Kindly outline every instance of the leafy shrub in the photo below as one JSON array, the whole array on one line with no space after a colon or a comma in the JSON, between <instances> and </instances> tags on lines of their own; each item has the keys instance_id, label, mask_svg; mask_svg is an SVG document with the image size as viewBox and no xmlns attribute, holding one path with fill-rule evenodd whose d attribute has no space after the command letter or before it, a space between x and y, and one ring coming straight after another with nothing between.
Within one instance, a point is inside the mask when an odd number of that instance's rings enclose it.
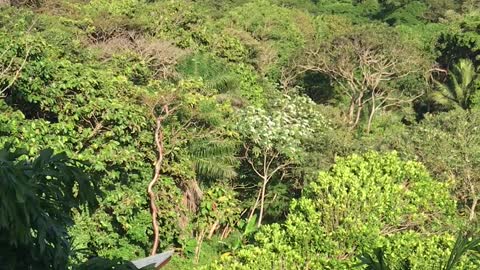
<instances>
[{"instance_id":1,"label":"leafy shrub","mask_svg":"<svg viewBox=\"0 0 480 270\"><path fill-rule=\"evenodd\" d=\"M233 256L227 256L210 268L215 269L350 269L357 263L356 256L364 250L371 250L380 246L386 247L387 256L394 262L408 256L413 269L431 269L440 262L445 255L445 249L453 244L454 238L446 229L455 222L455 202L449 194L449 186L433 180L423 166L416 162L400 160L395 153L382 155L372 152L361 156L355 155L339 159L330 171L320 173L318 179L305 188L302 198L293 201L290 206L290 212L284 225L275 224L263 227L255 236L256 244L247 246Z\"/></svg>"}]
</instances>

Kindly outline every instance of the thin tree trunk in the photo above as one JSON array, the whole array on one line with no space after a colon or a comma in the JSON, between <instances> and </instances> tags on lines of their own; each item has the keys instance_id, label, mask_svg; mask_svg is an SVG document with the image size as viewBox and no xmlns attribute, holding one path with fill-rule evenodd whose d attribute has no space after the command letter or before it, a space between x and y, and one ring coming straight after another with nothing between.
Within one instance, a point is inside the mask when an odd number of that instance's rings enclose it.
<instances>
[{"instance_id":1,"label":"thin tree trunk","mask_svg":"<svg viewBox=\"0 0 480 270\"><path fill-rule=\"evenodd\" d=\"M212 226L207 237L209 239L211 239L215 231L218 226L219 222L219 220L217 219Z\"/></svg>"},{"instance_id":2,"label":"thin tree trunk","mask_svg":"<svg viewBox=\"0 0 480 270\"><path fill-rule=\"evenodd\" d=\"M225 228L224 228L220 237L221 240L223 240L227 237L225 237L229 228L229 227L228 223Z\"/></svg>"},{"instance_id":3,"label":"thin tree trunk","mask_svg":"<svg viewBox=\"0 0 480 270\"><path fill-rule=\"evenodd\" d=\"M372 95L372 106L370 114L368 119L367 128L367 133L370 133L371 129L371 127L374 115L376 110L375 105L376 107L375 102L375 97L373 93Z\"/></svg>"},{"instance_id":4,"label":"thin tree trunk","mask_svg":"<svg viewBox=\"0 0 480 270\"><path fill-rule=\"evenodd\" d=\"M355 129L357 127L360 120L362 109L363 109L362 106L359 106L357 110L356 117L354 122L351 128L351 130Z\"/></svg>"},{"instance_id":5,"label":"thin tree trunk","mask_svg":"<svg viewBox=\"0 0 480 270\"><path fill-rule=\"evenodd\" d=\"M224 239L228 238L229 234L233 231L233 229L227 225L227 228L225 232L222 237L222 239Z\"/></svg>"},{"instance_id":6,"label":"thin tree trunk","mask_svg":"<svg viewBox=\"0 0 480 270\"><path fill-rule=\"evenodd\" d=\"M260 208L259 218L258 220L257 227L260 227L262 222L263 215L264 209L264 205L265 195L267 183L268 180L266 176L264 176L263 181L261 193Z\"/></svg>"},{"instance_id":7,"label":"thin tree trunk","mask_svg":"<svg viewBox=\"0 0 480 270\"><path fill-rule=\"evenodd\" d=\"M151 213L154 238L153 246L151 251L151 255L155 255L158 248L159 242L159 229L157 219L158 209L155 202L156 198L155 194L153 190L154 185L158 182L160 175L161 167L164 155L163 135L162 128L162 122L164 118L163 116L158 116L156 120L155 141L158 153L158 157L155 165L154 176L148 186L147 191L149 196L150 202Z\"/></svg>"},{"instance_id":8,"label":"thin tree trunk","mask_svg":"<svg viewBox=\"0 0 480 270\"><path fill-rule=\"evenodd\" d=\"M472 204L471 208L470 209L470 213L469 220L472 221L475 219L476 213L476 207L478 203L478 198L474 198Z\"/></svg>"},{"instance_id":9,"label":"thin tree trunk","mask_svg":"<svg viewBox=\"0 0 480 270\"><path fill-rule=\"evenodd\" d=\"M362 92L356 100L357 110L355 120L352 126L351 125L351 130L355 129L357 126L360 120L361 114L363 107L363 94Z\"/></svg>"},{"instance_id":10,"label":"thin tree trunk","mask_svg":"<svg viewBox=\"0 0 480 270\"><path fill-rule=\"evenodd\" d=\"M257 207L260 200L261 193L261 189L260 189L257 196L256 200L253 207L252 207L251 211L247 220L247 224L251 220Z\"/></svg>"},{"instance_id":11,"label":"thin tree trunk","mask_svg":"<svg viewBox=\"0 0 480 270\"><path fill-rule=\"evenodd\" d=\"M476 190L471 180L470 170L468 170L467 173L467 179L470 185L470 190L472 197L472 204L470 210L469 220L472 221L473 221L476 215L475 210L476 212L476 207L478 203L478 199L477 195ZM466 156L465 158L468 163L468 159Z\"/></svg>"},{"instance_id":12,"label":"thin tree trunk","mask_svg":"<svg viewBox=\"0 0 480 270\"><path fill-rule=\"evenodd\" d=\"M354 114L355 110L355 100L352 98L350 102L349 110L348 113L347 118L349 119L347 119L349 124L352 125L353 123Z\"/></svg>"},{"instance_id":13,"label":"thin tree trunk","mask_svg":"<svg viewBox=\"0 0 480 270\"><path fill-rule=\"evenodd\" d=\"M375 110L375 109L372 108L372 111L370 113L367 125L367 133L370 133L371 129L371 127L372 123Z\"/></svg>"},{"instance_id":14,"label":"thin tree trunk","mask_svg":"<svg viewBox=\"0 0 480 270\"><path fill-rule=\"evenodd\" d=\"M355 120L350 128L350 130L351 130L355 129L358 125L358 124L360 121L361 113L363 109L363 107L361 104L357 109Z\"/></svg>"},{"instance_id":15,"label":"thin tree trunk","mask_svg":"<svg viewBox=\"0 0 480 270\"><path fill-rule=\"evenodd\" d=\"M201 250L201 246L206 233L206 228L202 230L197 237L197 245L195 249L195 263L197 263L199 262L199 258Z\"/></svg>"}]
</instances>

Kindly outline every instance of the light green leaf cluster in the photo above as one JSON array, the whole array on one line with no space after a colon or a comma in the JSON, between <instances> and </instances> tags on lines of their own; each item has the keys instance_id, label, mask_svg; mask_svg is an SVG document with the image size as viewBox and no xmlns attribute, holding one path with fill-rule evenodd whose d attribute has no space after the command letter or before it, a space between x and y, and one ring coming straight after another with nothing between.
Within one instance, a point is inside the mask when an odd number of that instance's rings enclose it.
<instances>
[{"instance_id":1,"label":"light green leaf cluster","mask_svg":"<svg viewBox=\"0 0 480 270\"><path fill-rule=\"evenodd\" d=\"M122 0L113 2L109 1L101 0L90 1L85 7L87 13L95 13L100 14L104 13L111 15L133 15L134 11L141 5L145 2L144 1L138 0Z\"/></svg>"}]
</instances>

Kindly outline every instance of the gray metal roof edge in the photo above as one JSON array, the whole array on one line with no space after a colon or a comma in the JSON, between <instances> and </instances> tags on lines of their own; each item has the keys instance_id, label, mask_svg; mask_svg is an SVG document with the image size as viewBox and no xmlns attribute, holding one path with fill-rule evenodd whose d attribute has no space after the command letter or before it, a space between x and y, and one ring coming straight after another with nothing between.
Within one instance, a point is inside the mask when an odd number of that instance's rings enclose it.
<instances>
[{"instance_id":1,"label":"gray metal roof edge","mask_svg":"<svg viewBox=\"0 0 480 270\"><path fill-rule=\"evenodd\" d=\"M152 266L157 267L168 260L174 253L173 249L165 252L154 255L140 259L135 260L131 261L135 266L136 267L140 269L147 266Z\"/></svg>"}]
</instances>

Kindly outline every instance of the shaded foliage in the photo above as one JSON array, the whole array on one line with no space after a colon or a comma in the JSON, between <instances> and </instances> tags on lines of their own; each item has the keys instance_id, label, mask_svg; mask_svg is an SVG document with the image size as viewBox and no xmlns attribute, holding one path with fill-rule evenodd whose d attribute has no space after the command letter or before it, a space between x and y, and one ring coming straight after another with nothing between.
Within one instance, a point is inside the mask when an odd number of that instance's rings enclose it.
<instances>
[{"instance_id":1,"label":"shaded foliage","mask_svg":"<svg viewBox=\"0 0 480 270\"><path fill-rule=\"evenodd\" d=\"M53 154L52 150L42 150L37 158L31 159L25 156L26 151L19 149L14 150L8 147L0 150L0 172L1 176L0 217L1 267L7 269L65 269L71 250L70 238L67 232L67 226L73 226L72 208L78 208L83 204L89 203L91 207L95 206L96 200L93 184L80 168L78 163L67 158L65 154Z\"/></svg>"}]
</instances>

